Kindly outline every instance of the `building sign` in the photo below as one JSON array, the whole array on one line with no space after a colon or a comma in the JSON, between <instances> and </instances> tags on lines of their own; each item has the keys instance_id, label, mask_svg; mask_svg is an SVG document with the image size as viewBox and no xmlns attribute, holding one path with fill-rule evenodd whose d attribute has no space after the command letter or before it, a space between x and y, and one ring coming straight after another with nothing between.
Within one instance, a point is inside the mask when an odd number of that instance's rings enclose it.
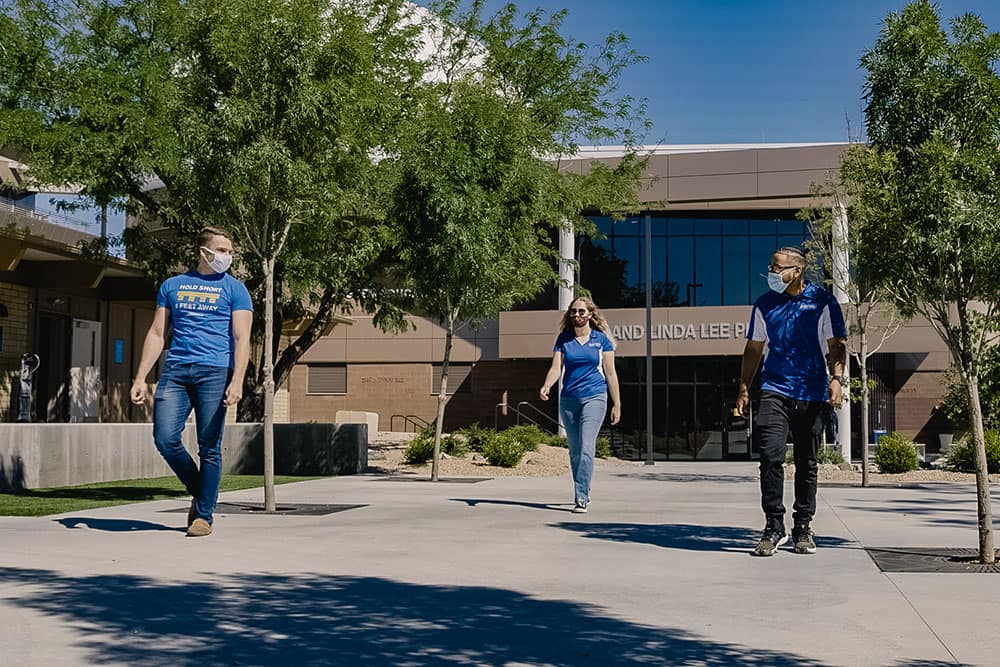
<instances>
[{"instance_id":1,"label":"building sign","mask_svg":"<svg viewBox=\"0 0 1000 667\"><path fill-rule=\"evenodd\" d=\"M653 324L651 330L651 340L718 340L741 339L746 335L746 322L710 322L694 324L675 323L667 324ZM629 341L646 340L645 326L640 324L632 325L613 325L612 334L615 339L621 341Z\"/></svg>"}]
</instances>

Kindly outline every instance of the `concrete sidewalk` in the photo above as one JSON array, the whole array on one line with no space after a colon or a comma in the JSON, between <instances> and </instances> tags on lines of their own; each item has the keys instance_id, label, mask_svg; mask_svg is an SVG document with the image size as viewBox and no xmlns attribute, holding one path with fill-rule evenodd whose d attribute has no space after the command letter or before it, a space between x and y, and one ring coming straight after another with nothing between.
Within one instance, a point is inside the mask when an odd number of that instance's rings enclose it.
<instances>
[{"instance_id":1,"label":"concrete sidewalk","mask_svg":"<svg viewBox=\"0 0 1000 667\"><path fill-rule=\"evenodd\" d=\"M326 516L219 515L214 536L188 540L180 530L187 502L163 501L51 517L0 518L0 663L20 667L64 665L554 665L907 665L1000 665L1000 576L989 574L882 574L862 546L977 546L974 486L926 484L918 488L820 487L816 556L801 556L786 550L769 559L748 556L763 524L754 464L661 464L651 467L600 467L595 474L591 513L570 514L571 484L568 478L502 478L474 483L432 483L365 476L322 479L277 487L279 503L346 503L366 506ZM261 501L261 490L225 493L223 501Z\"/></svg>"}]
</instances>

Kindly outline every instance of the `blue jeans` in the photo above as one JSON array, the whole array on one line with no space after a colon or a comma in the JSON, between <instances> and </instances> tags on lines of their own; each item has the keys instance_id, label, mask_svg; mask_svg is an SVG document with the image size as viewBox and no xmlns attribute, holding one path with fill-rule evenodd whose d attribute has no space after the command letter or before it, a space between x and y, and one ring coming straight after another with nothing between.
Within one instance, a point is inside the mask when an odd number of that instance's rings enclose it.
<instances>
[{"instance_id":1,"label":"blue jeans","mask_svg":"<svg viewBox=\"0 0 1000 667\"><path fill-rule=\"evenodd\" d=\"M575 490L575 503L586 505L589 501L589 495L597 437L605 418L607 407L607 397L605 393L581 398L561 396L559 409L567 435L571 468Z\"/></svg>"},{"instance_id":2,"label":"blue jeans","mask_svg":"<svg viewBox=\"0 0 1000 667\"><path fill-rule=\"evenodd\" d=\"M160 377L154 397L153 424L154 443L160 453L193 498L196 516L211 523L218 496L218 491L221 475L221 444L226 411L223 401L226 388L231 376L231 369L197 364L169 364ZM199 449L200 470L182 443L181 434L193 406L195 413L197 437Z\"/></svg>"}]
</instances>

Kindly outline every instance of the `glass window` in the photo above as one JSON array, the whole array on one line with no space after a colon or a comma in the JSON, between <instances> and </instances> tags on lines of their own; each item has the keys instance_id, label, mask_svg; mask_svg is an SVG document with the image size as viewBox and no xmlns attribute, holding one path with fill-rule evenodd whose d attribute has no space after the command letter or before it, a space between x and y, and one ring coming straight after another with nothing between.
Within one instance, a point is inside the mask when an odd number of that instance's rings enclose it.
<instances>
[{"instance_id":1,"label":"glass window","mask_svg":"<svg viewBox=\"0 0 1000 667\"><path fill-rule=\"evenodd\" d=\"M694 221L694 233L699 236L710 235L719 235L721 232L721 220L710 218L696 218Z\"/></svg>"},{"instance_id":2,"label":"glass window","mask_svg":"<svg viewBox=\"0 0 1000 667\"><path fill-rule=\"evenodd\" d=\"M594 223L601 234L608 236L612 233L612 221L610 217L593 217L589 219Z\"/></svg>"},{"instance_id":3,"label":"glass window","mask_svg":"<svg viewBox=\"0 0 1000 667\"><path fill-rule=\"evenodd\" d=\"M766 276L768 264L775 249L775 237L751 237L749 258L750 264L750 304L768 289Z\"/></svg>"},{"instance_id":4,"label":"glass window","mask_svg":"<svg viewBox=\"0 0 1000 667\"><path fill-rule=\"evenodd\" d=\"M743 237L727 237L722 239L722 272L723 290L722 301L723 305L742 305L751 303L749 287L750 283L750 272L749 239L744 235Z\"/></svg>"},{"instance_id":5,"label":"glass window","mask_svg":"<svg viewBox=\"0 0 1000 667\"><path fill-rule=\"evenodd\" d=\"M766 235L773 238L776 233L776 223L772 220L750 220L749 223L750 234L755 236Z\"/></svg>"},{"instance_id":6,"label":"glass window","mask_svg":"<svg viewBox=\"0 0 1000 667\"><path fill-rule=\"evenodd\" d=\"M640 218L631 217L620 220L613 220L613 232L615 236L636 236L644 233L643 220Z\"/></svg>"},{"instance_id":7,"label":"glass window","mask_svg":"<svg viewBox=\"0 0 1000 667\"><path fill-rule=\"evenodd\" d=\"M724 235L731 236L746 236L748 233L748 221L745 219L723 219L721 222L722 232Z\"/></svg>"},{"instance_id":8,"label":"glass window","mask_svg":"<svg viewBox=\"0 0 1000 667\"><path fill-rule=\"evenodd\" d=\"M668 232L670 236L687 235L693 234L693 221L689 218L670 218L668 221Z\"/></svg>"},{"instance_id":9,"label":"glass window","mask_svg":"<svg viewBox=\"0 0 1000 667\"><path fill-rule=\"evenodd\" d=\"M804 232L804 222L799 220L777 220L777 234L782 235L797 236L801 237Z\"/></svg>"},{"instance_id":10,"label":"glass window","mask_svg":"<svg viewBox=\"0 0 1000 667\"><path fill-rule=\"evenodd\" d=\"M667 234L667 219L662 217L651 217L651 234L654 236L663 236ZM641 233L645 234L645 228Z\"/></svg>"},{"instance_id":11,"label":"glass window","mask_svg":"<svg viewBox=\"0 0 1000 667\"><path fill-rule=\"evenodd\" d=\"M687 285L694 282L694 263L693 259L694 245L692 237L673 237L668 240L667 255L668 281L672 283L671 287L677 289L679 301L678 305L688 305L685 301L686 297Z\"/></svg>"},{"instance_id":12,"label":"glass window","mask_svg":"<svg viewBox=\"0 0 1000 667\"><path fill-rule=\"evenodd\" d=\"M691 287L692 304L699 306L710 306L721 305L722 299L722 237L717 235L712 237L697 237L695 246L696 268L696 284Z\"/></svg>"}]
</instances>

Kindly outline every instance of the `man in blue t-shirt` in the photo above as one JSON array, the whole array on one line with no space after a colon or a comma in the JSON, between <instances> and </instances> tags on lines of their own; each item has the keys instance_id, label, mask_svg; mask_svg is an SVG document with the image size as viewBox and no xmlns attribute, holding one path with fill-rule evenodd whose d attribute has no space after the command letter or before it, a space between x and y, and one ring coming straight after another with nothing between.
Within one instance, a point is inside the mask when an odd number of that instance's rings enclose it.
<instances>
[{"instance_id":1,"label":"man in blue t-shirt","mask_svg":"<svg viewBox=\"0 0 1000 667\"><path fill-rule=\"evenodd\" d=\"M192 496L187 523L187 535L195 538L211 534L221 475L221 445L226 409L239 403L248 360L253 308L249 293L243 283L227 273L233 259L233 244L226 231L208 226L198 235L199 261L196 269L168 279L160 286L154 318L145 338L140 361L130 392L133 403L140 404L146 400L147 390L145 379L162 352L167 334L171 327L170 344L154 395L153 432L155 446ZM181 435L192 408L195 412L200 468L183 446Z\"/></svg>"},{"instance_id":2,"label":"man in blue t-shirt","mask_svg":"<svg viewBox=\"0 0 1000 667\"><path fill-rule=\"evenodd\" d=\"M785 454L789 435L793 443L795 470L795 498L792 535L795 553L810 554L817 551L810 524L816 509L817 471L817 452L821 441L826 405L840 408L847 334L841 309L831 292L803 279L805 264L804 252L796 247L783 247L772 255L767 276L770 290L755 301L749 324L741 371L741 380L736 409L745 416L749 402L749 388L762 358L760 405L754 416L753 441L760 454L760 479L762 506L766 519L763 535L752 553L770 557L788 538L785 530L783 496Z\"/></svg>"}]
</instances>

